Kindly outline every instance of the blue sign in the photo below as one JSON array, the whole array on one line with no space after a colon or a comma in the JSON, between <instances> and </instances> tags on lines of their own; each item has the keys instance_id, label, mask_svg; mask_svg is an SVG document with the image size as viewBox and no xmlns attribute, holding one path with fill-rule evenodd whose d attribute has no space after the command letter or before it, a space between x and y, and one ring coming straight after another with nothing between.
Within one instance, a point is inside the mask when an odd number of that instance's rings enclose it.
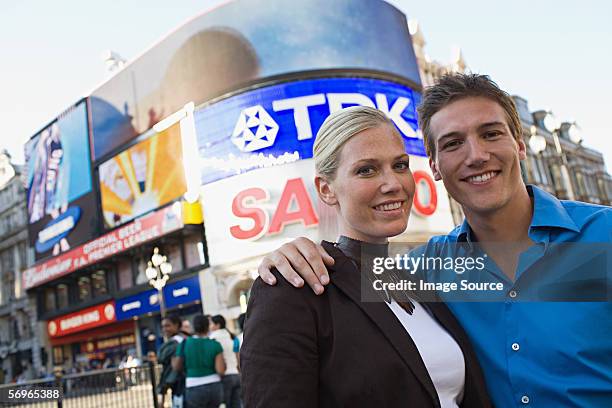
<instances>
[{"instance_id":1,"label":"blue sign","mask_svg":"<svg viewBox=\"0 0 612 408\"><path fill-rule=\"evenodd\" d=\"M160 309L157 289L152 289L116 301L116 310L117 320L124 320L129 319L135 316L140 316L152 312L159 312ZM169 283L163 290L164 299L166 308L171 308L201 300L201 294L198 276L174 282Z\"/></svg>"},{"instance_id":2,"label":"blue sign","mask_svg":"<svg viewBox=\"0 0 612 408\"><path fill-rule=\"evenodd\" d=\"M139 316L151 312L156 312L160 311L157 290L151 289L141 293L121 299L116 301L116 310L117 320L124 320L129 319L135 316Z\"/></svg>"},{"instance_id":3,"label":"blue sign","mask_svg":"<svg viewBox=\"0 0 612 408\"><path fill-rule=\"evenodd\" d=\"M290 82L258 89L234 96L198 110L195 114L196 129L201 167L201 178L203 184L240 174L259 168L280 165L312 157L314 137L325 119L333 112L349 106L362 105L378 108L391 118L404 138L408 154L426 156L422 139L418 130L416 107L420 101L420 94L406 86L384 80L363 78L327 78Z\"/></svg>"},{"instance_id":4,"label":"blue sign","mask_svg":"<svg viewBox=\"0 0 612 408\"><path fill-rule=\"evenodd\" d=\"M198 276L196 275L191 278L168 284L164 289L164 297L166 308L172 308L183 304L187 304L201 300L201 294Z\"/></svg>"}]
</instances>

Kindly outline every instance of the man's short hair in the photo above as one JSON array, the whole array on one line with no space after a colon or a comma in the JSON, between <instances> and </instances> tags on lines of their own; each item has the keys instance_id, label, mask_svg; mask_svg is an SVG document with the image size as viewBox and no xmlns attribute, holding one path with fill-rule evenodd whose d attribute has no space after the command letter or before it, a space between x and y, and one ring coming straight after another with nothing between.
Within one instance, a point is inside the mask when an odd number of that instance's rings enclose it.
<instances>
[{"instance_id":1,"label":"man's short hair","mask_svg":"<svg viewBox=\"0 0 612 408\"><path fill-rule=\"evenodd\" d=\"M424 89L422 101L417 109L419 118L419 122L423 135L426 152L431 159L435 158L435 138L431 133L430 122L433 115L451 103L467 97L482 97L487 98L499 104L505 110L510 130L516 141L521 140L522 134L522 128L517 109L512 97L504 91L487 75L453 73L442 76L435 85Z\"/></svg>"}]
</instances>

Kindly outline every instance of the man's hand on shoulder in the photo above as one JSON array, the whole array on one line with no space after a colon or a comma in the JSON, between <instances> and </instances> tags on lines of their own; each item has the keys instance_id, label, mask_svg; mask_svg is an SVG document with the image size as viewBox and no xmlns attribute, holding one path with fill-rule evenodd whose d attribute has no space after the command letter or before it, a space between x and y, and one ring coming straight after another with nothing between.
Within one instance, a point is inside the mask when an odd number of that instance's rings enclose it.
<instances>
[{"instance_id":1,"label":"man's hand on shoulder","mask_svg":"<svg viewBox=\"0 0 612 408\"><path fill-rule=\"evenodd\" d=\"M332 266L335 260L325 251L321 245L315 243L308 238L300 237L282 246L264 257L258 269L258 272L263 281L270 285L276 284L276 279L271 270L275 267L283 277L295 287L301 287L306 282L316 294L321 294L324 290L324 285L329 284L329 275L326 266Z\"/></svg>"}]
</instances>

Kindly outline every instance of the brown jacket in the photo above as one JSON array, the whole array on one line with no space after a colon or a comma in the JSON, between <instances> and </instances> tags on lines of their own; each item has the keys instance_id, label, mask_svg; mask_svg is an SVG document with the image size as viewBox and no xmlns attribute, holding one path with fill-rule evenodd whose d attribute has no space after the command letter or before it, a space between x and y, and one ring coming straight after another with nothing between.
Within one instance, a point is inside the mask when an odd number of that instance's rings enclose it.
<instances>
[{"instance_id":1,"label":"brown jacket","mask_svg":"<svg viewBox=\"0 0 612 408\"><path fill-rule=\"evenodd\" d=\"M294 288L277 273L277 286L269 286L259 279L254 283L248 307L243 346L241 350L241 382L246 408L301 407L307 408L326 407L426 408L440 406L436 391L415 344L385 302L361 302L360 276L355 265L337 248L324 242L324 247L335 259L335 265L330 269L331 281L323 295L317 296L308 288ZM466 369L464 395L461 407L491 407L480 367L465 333L444 303L428 303L427 306L439 323L451 334L463 351Z\"/></svg>"}]
</instances>

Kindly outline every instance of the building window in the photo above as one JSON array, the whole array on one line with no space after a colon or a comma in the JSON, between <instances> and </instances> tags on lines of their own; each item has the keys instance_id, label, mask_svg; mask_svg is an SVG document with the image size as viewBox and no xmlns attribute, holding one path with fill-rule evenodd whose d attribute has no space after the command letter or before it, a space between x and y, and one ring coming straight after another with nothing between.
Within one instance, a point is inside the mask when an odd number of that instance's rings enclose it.
<instances>
[{"instance_id":1,"label":"building window","mask_svg":"<svg viewBox=\"0 0 612 408\"><path fill-rule=\"evenodd\" d=\"M180 243L175 243L177 244L172 244L166 245L162 251L163 254L167 256L169 262L172 266L172 272L178 272L183 270L183 267L181 253L181 247Z\"/></svg>"},{"instance_id":2,"label":"building window","mask_svg":"<svg viewBox=\"0 0 612 408\"><path fill-rule=\"evenodd\" d=\"M91 277L94 298L95 297L109 293L108 292L107 285L106 273L104 270L100 270L93 273Z\"/></svg>"},{"instance_id":3,"label":"building window","mask_svg":"<svg viewBox=\"0 0 612 408\"><path fill-rule=\"evenodd\" d=\"M68 286L65 284L61 284L57 285L57 305L59 309L63 309L68 307L69 303L69 295Z\"/></svg>"},{"instance_id":4,"label":"building window","mask_svg":"<svg viewBox=\"0 0 612 408\"><path fill-rule=\"evenodd\" d=\"M89 276L83 276L78 279L78 296L79 300L84 301L82 300L90 299L92 296L91 280Z\"/></svg>"},{"instance_id":5,"label":"building window","mask_svg":"<svg viewBox=\"0 0 612 408\"><path fill-rule=\"evenodd\" d=\"M118 281L119 289L122 290L130 288L134 285L134 281L132 269L132 263L131 259L124 259L117 262L118 277Z\"/></svg>"},{"instance_id":6,"label":"building window","mask_svg":"<svg viewBox=\"0 0 612 408\"><path fill-rule=\"evenodd\" d=\"M53 311L57 309L55 292L54 288L46 288L44 292L44 299L45 311Z\"/></svg>"},{"instance_id":7,"label":"building window","mask_svg":"<svg viewBox=\"0 0 612 408\"><path fill-rule=\"evenodd\" d=\"M200 235L192 235L185 238L184 243L186 264L186 268L190 268L196 266L202 265L206 263L206 260L204 254L204 244L202 239Z\"/></svg>"}]
</instances>

